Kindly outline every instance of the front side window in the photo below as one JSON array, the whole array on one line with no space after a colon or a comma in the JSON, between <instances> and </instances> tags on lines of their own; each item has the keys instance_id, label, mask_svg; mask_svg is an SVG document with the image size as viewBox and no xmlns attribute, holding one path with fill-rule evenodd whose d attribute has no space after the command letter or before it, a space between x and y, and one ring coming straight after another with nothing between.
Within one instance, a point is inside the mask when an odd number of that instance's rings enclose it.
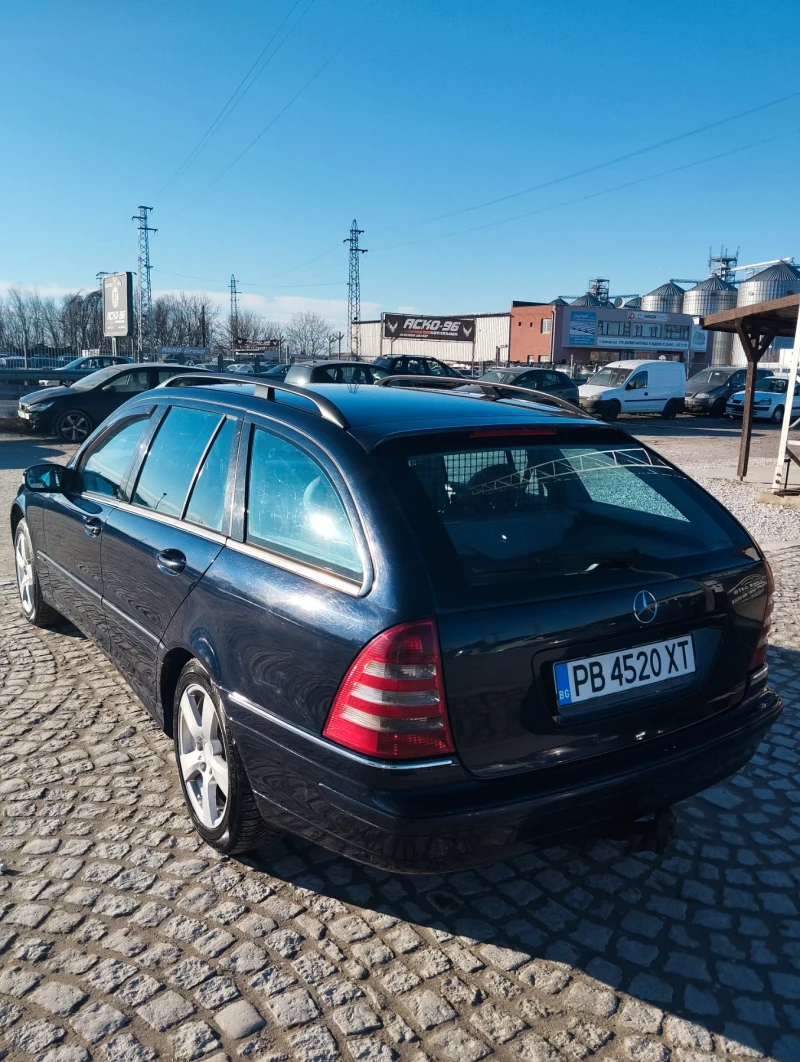
<instances>
[{"instance_id":1,"label":"front side window","mask_svg":"<svg viewBox=\"0 0 800 1062\"><path fill-rule=\"evenodd\" d=\"M363 569L354 534L343 505L334 485L319 464L295 445L257 427L253 433L249 462L246 516L246 541L291 558L351 579L362 579Z\"/></svg>"},{"instance_id":2,"label":"front side window","mask_svg":"<svg viewBox=\"0 0 800 1062\"><path fill-rule=\"evenodd\" d=\"M180 517L185 499L199 462L221 419L219 414L199 409L175 406L171 408L162 422L153 440L138 479L132 500L133 504L164 514Z\"/></svg>"},{"instance_id":3,"label":"front side window","mask_svg":"<svg viewBox=\"0 0 800 1062\"><path fill-rule=\"evenodd\" d=\"M133 459L137 445L149 422L149 414L126 422L109 438L104 439L97 447L93 449L83 463L81 469L81 478L82 490L114 498L122 498L121 488Z\"/></svg>"},{"instance_id":4,"label":"front side window","mask_svg":"<svg viewBox=\"0 0 800 1062\"><path fill-rule=\"evenodd\" d=\"M428 363L429 373L434 376L445 377L451 375L449 368L444 364L435 360L430 360Z\"/></svg>"},{"instance_id":5,"label":"front side window","mask_svg":"<svg viewBox=\"0 0 800 1062\"><path fill-rule=\"evenodd\" d=\"M134 394L138 394L150 389L149 370L141 370L133 372L122 374L104 386L104 390L109 393L130 395Z\"/></svg>"},{"instance_id":6,"label":"front side window","mask_svg":"<svg viewBox=\"0 0 800 1062\"><path fill-rule=\"evenodd\" d=\"M648 373L644 371L635 374L626 385L626 390L635 390L646 389L648 385Z\"/></svg>"}]
</instances>

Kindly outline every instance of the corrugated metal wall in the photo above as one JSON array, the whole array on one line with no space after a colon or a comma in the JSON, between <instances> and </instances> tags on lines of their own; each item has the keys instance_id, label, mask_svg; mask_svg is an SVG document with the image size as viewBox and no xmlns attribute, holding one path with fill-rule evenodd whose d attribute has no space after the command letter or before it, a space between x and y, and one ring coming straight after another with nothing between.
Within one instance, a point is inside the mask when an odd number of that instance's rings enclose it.
<instances>
[{"instance_id":1,"label":"corrugated metal wall","mask_svg":"<svg viewBox=\"0 0 800 1062\"><path fill-rule=\"evenodd\" d=\"M470 364L472 357L472 346L467 343L459 343L435 340L398 339L393 341L383 339L383 356L408 354L435 357L444 362ZM506 313L476 317L475 362L494 361L500 348L499 361L507 361L510 325L510 315ZM381 321L359 323L361 356L369 361L381 355Z\"/></svg>"}]
</instances>

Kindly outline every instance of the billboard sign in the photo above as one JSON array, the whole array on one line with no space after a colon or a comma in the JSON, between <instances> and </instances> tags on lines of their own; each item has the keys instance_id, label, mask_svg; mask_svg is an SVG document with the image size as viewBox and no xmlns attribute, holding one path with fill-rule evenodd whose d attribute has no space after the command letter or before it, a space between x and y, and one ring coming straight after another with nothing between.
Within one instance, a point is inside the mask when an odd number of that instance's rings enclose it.
<instances>
[{"instance_id":1,"label":"billboard sign","mask_svg":"<svg viewBox=\"0 0 800 1062\"><path fill-rule=\"evenodd\" d=\"M708 340L708 333L696 323L692 325L690 348L693 352L706 352Z\"/></svg>"},{"instance_id":2,"label":"billboard sign","mask_svg":"<svg viewBox=\"0 0 800 1062\"><path fill-rule=\"evenodd\" d=\"M621 350L625 349L641 351L653 350L666 351L685 351L688 347L688 340L679 340L637 336L599 336L593 342L598 348L605 347Z\"/></svg>"},{"instance_id":3,"label":"billboard sign","mask_svg":"<svg viewBox=\"0 0 800 1062\"><path fill-rule=\"evenodd\" d=\"M132 335L133 318L132 275L129 271L115 274L109 274L102 278L103 331L104 337L126 337Z\"/></svg>"},{"instance_id":4,"label":"billboard sign","mask_svg":"<svg viewBox=\"0 0 800 1062\"><path fill-rule=\"evenodd\" d=\"M476 331L475 317L416 317L394 313L385 313L383 323L383 337L390 339L414 339L437 340L474 343Z\"/></svg>"},{"instance_id":5,"label":"billboard sign","mask_svg":"<svg viewBox=\"0 0 800 1062\"><path fill-rule=\"evenodd\" d=\"M595 311L571 310L569 316L568 346L595 346L595 338L597 315Z\"/></svg>"}]
</instances>

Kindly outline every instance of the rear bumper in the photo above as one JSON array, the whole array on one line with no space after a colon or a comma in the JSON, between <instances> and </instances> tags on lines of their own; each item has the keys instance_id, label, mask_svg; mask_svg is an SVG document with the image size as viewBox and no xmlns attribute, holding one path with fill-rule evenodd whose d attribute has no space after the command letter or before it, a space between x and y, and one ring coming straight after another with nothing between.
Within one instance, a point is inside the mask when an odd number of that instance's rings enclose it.
<instances>
[{"instance_id":1,"label":"rear bumper","mask_svg":"<svg viewBox=\"0 0 800 1062\"><path fill-rule=\"evenodd\" d=\"M559 785L559 767L498 780L477 781L457 764L395 772L353 765L333 750L322 764L297 742L297 731L270 727L226 699L231 723L263 816L275 825L362 862L397 872L446 872L511 856L522 851L603 833L605 826L634 820L680 801L724 780L746 764L782 710L781 697L766 687L734 709L654 743L585 762L585 780Z\"/></svg>"}]
</instances>

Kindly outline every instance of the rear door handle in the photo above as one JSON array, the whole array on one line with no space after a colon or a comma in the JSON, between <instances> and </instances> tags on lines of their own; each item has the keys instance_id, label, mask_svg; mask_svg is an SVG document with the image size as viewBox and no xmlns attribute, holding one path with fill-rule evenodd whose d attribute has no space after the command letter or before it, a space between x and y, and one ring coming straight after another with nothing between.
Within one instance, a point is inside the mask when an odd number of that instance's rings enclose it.
<instances>
[{"instance_id":1,"label":"rear door handle","mask_svg":"<svg viewBox=\"0 0 800 1062\"><path fill-rule=\"evenodd\" d=\"M186 565L186 557L182 552L176 549L166 549L157 554L156 561L158 567L164 574L173 575L181 574L184 570Z\"/></svg>"},{"instance_id":2,"label":"rear door handle","mask_svg":"<svg viewBox=\"0 0 800 1062\"><path fill-rule=\"evenodd\" d=\"M91 517L84 520L84 530L86 535L90 537L97 537L101 534L102 528L102 523L97 517Z\"/></svg>"}]
</instances>

